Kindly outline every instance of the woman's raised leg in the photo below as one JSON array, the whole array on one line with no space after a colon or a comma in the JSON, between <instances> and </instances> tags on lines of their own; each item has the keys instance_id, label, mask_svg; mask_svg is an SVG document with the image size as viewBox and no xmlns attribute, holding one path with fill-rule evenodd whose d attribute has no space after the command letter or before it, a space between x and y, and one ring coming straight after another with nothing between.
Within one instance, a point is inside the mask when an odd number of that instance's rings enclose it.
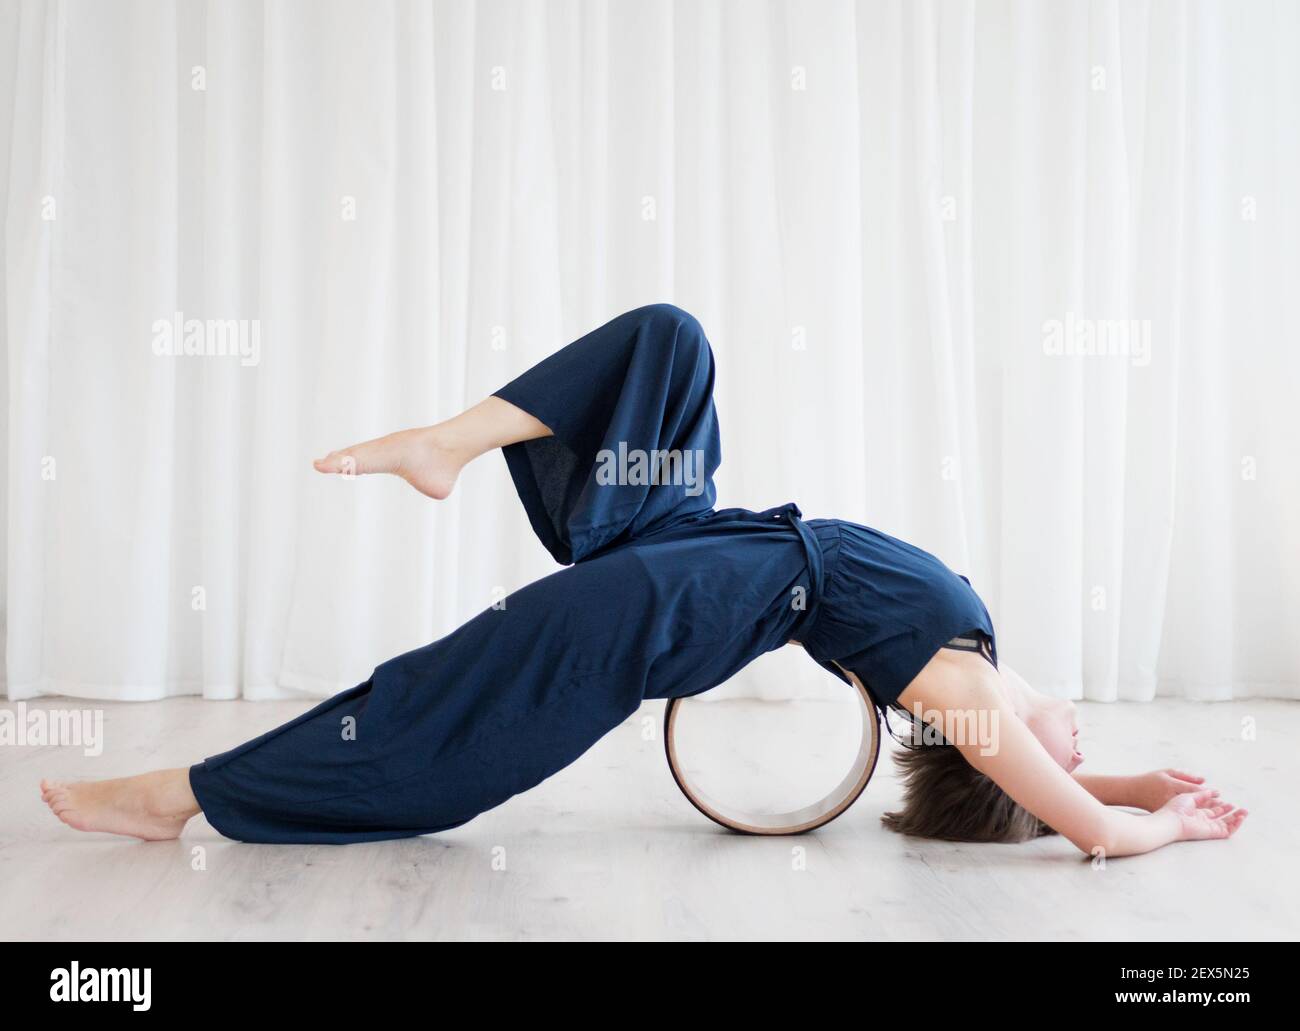
<instances>
[{"instance_id":1,"label":"woman's raised leg","mask_svg":"<svg viewBox=\"0 0 1300 1031\"><path fill-rule=\"evenodd\" d=\"M400 476L422 493L439 501L450 495L461 468L484 453L511 444L551 436L551 430L532 415L499 397L491 396L453 418L432 426L400 431L369 441L331 452L313 463L318 471L329 474L351 475L385 473Z\"/></svg>"}]
</instances>

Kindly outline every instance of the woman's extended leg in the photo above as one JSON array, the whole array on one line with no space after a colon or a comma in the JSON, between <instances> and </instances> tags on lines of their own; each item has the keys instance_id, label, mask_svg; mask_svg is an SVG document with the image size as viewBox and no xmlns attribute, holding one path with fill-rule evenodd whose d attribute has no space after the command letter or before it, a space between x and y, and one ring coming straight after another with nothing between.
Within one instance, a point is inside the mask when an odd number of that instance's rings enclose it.
<instances>
[{"instance_id":1,"label":"woman's extended leg","mask_svg":"<svg viewBox=\"0 0 1300 1031\"><path fill-rule=\"evenodd\" d=\"M448 496L461 469L479 455L506 445L551 436L551 430L529 413L493 395L451 419L429 427L402 431L331 453L313 464L321 472L348 475L382 473L398 474L427 496L440 500ZM188 768L177 768L130 777L88 782L41 782L42 798L61 821L77 830L116 833L153 841L178 837L186 822L201 811L191 788Z\"/></svg>"},{"instance_id":2,"label":"woman's extended leg","mask_svg":"<svg viewBox=\"0 0 1300 1031\"><path fill-rule=\"evenodd\" d=\"M63 783L41 780L42 799L61 821L77 830L116 833L148 840L163 840L177 837L188 820L201 811L190 786L187 768L177 768L152 772L132 777L92 782Z\"/></svg>"},{"instance_id":3,"label":"woman's extended leg","mask_svg":"<svg viewBox=\"0 0 1300 1031\"><path fill-rule=\"evenodd\" d=\"M386 473L400 476L422 493L439 501L449 495L462 468L475 458L489 451L512 444L550 436L552 431L535 417L497 396L491 396L453 418L432 426L401 431L330 453L312 463L319 472L347 475Z\"/></svg>"}]
</instances>

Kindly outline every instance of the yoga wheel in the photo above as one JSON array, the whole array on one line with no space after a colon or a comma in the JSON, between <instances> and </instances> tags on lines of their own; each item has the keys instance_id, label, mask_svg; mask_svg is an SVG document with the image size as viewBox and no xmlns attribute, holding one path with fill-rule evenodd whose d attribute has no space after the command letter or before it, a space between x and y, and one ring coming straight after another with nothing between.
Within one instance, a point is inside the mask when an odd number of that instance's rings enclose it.
<instances>
[{"instance_id":1,"label":"yoga wheel","mask_svg":"<svg viewBox=\"0 0 1300 1031\"><path fill-rule=\"evenodd\" d=\"M865 687L856 675L845 671L851 682L849 689L855 697L860 730L855 754L834 786L821 797L794 805L722 801L717 792L710 794L702 784L698 771L702 757L699 743L688 744L682 731L684 723L702 706L724 706L728 703L702 700L697 697L669 699L665 712L664 741L668 764L677 785L693 806L712 821L740 833L762 835L787 835L804 833L827 824L846 811L862 793L874 772L880 749L880 725L876 710ZM717 713L712 717L715 723L725 714Z\"/></svg>"}]
</instances>

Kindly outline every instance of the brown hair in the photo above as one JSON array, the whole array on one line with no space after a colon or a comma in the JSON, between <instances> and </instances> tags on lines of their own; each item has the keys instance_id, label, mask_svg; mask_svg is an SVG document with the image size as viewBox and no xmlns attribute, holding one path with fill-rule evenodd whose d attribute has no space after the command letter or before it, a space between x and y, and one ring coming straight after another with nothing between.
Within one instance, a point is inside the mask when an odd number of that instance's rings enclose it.
<instances>
[{"instance_id":1,"label":"brown hair","mask_svg":"<svg viewBox=\"0 0 1300 1031\"><path fill-rule=\"evenodd\" d=\"M941 743L914 744L894 753L894 760L905 788L901 811L887 813L881 818L884 826L901 834L955 841L1015 843L1054 833L1052 829L1015 801L987 776L970 765L955 746L945 741Z\"/></svg>"}]
</instances>

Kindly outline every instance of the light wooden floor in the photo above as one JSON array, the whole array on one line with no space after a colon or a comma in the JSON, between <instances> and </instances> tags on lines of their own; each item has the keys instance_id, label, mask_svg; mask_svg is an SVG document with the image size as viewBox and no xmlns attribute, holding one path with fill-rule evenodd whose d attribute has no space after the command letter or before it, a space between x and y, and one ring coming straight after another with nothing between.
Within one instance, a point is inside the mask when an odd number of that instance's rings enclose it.
<instances>
[{"instance_id":1,"label":"light wooden floor","mask_svg":"<svg viewBox=\"0 0 1300 1031\"><path fill-rule=\"evenodd\" d=\"M1242 833L1232 841L1180 845L1096 868L1058 837L1018 846L959 845L903 839L880 828L878 814L897 801L897 786L887 761L852 811L820 832L796 839L746 838L725 833L700 817L679 794L666 769L657 727L662 706L649 704L651 740L639 716L627 722L561 775L459 829L436 837L342 847L241 845L223 840L200 818L175 842L147 844L69 831L48 814L37 795L39 777L99 778L176 765L216 753L303 711L305 704L183 701L103 705L107 746L101 758L86 758L76 749L0 746L0 936L9 939L412 939L477 938L546 939L1295 939L1300 931L1300 897L1294 867L1300 835L1294 791L1300 777L1300 704L1277 702L1082 705L1080 718L1089 768L1113 772L1175 765L1206 774L1228 799L1253 811ZM1242 719L1254 718L1257 740L1242 740ZM48 699L40 707L92 704Z\"/></svg>"}]
</instances>

